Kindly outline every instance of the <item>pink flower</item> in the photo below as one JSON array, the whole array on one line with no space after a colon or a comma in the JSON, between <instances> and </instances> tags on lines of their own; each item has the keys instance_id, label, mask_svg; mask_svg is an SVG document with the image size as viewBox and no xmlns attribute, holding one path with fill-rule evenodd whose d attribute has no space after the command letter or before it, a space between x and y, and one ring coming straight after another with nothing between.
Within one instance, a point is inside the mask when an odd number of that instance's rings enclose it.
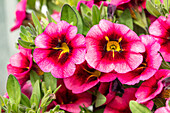
<instances>
[{"instance_id":1,"label":"pink flower","mask_svg":"<svg viewBox=\"0 0 170 113\"><path fill-rule=\"evenodd\" d=\"M170 103L170 98L168 99L167 99L166 103L166 107L162 107L157 109L155 112L156 113L170 113L170 108L169 101Z\"/></svg>"},{"instance_id":2,"label":"pink flower","mask_svg":"<svg viewBox=\"0 0 170 113\"><path fill-rule=\"evenodd\" d=\"M61 17L61 13L59 12L54 11L52 15L50 16L58 23L59 22Z\"/></svg>"},{"instance_id":3,"label":"pink flower","mask_svg":"<svg viewBox=\"0 0 170 113\"><path fill-rule=\"evenodd\" d=\"M26 10L27 0L22 0L17 4L16 13L16 17L15 24L11 29L11 31L13 31L20 27L21 26L23 21L26 17Z\"/></svg>"},{"instance_id":4,"label":"pink flower","mask_svg":"<svg viewBox=\"0 0 170 113\"><path fill-rule=\"evenodd\" d=\"M104 112L105 113L131 113L129 107L129 102L130 100L134 100L136 99L135 97L135 93L137 89L135 88L128 88L124 90L124 93L122 97L118 96L114 96L116 95L114 93L113 96L114 98L107 104L106 105Z\"/></svg>"},{"instance_id":5,"label":"pink flower","mask_svg":"<svg viewBox=\"0 0 170 113\"><path fill-rule=\"evenodd\" d=\"M146 35L141 35L140 37L142 42L145 46L146 51L145 52L144 54L143 52L143 60L142 64L141 64L134 70L124 74L121 74L117 73L117 76L119 80L120 80L122 84L135 85L133 84L139 83L140 80L146 80L153 76L157 71L161 64L162 60L162 59L159 53L158 52L160 48L160 46L152 36ZM115 76L116 73L114 71L112 76Z\"/></svg>"},{"instance_id":6,"label":"pink flower","mask_svg":"<svg viewBox=\"0 0 170 113\"><path fill-rule=\"evenodd\" d=\"M85 0L80 0L77 5L77 10L80 11L80 4L82 3L86 5L90 8L92 8L92 7L94 4L94 0L87 1Z\"/></svg>"},{"instance_id":7,"label":"pink flower","mask_svg":"<svg viewBox=\"0 0 170 113\"><path fill-rule=\"evenodd\" d=\"M74 113L79 113L80 111L79 105L80 106L84 107L82 106L85 105L87 107L91 105L92 101L92 95L90 93L84 92L86 93L77 94L73 94L70 89L69 91L65 86L63 80L59 79L57 82L58 85L62 84L60 85L62 85L60 89L58 90L56 94L56 99L51 103L54 105L50 105L51 107L56 105L60 105L60 108L69 112Z\"/></svg>"},{"instance_id":8,"label":"pink flower","mask_svg":"<svg viewBox=\"0 0 170 113\"><path fill-rule=\"evenodd\" d=\"M99 81L98 77L101 75L101 72L98 71L94 69L89 67L87 64L87 62L85 62L76 66L76 70L74 74L72 75L74 76L69 77L64 79L64 82L66 86L70 91L71 89L73 93L81 93L88 90L96 85Z\"/></svg>"},{"instance_id":9,"label":"pink flower","mask_svg":"<svg viewBox=\"0 0 170 113\"><path fill-rule=\"evenodd\" d=\"M160 43L161 46L160 51L163 56L166 62L167 60L169 63L170 59L170 48L169 50L170 46L170 14L167 18L162 16L161 16L155 21L150 25L149 29L149 33L154 36L156 40Z\"/></svg>"},{"instance_id":10,"label":"pink flower","mask_svg":"<svg viewBox=\"0 0 170 113\"><path fill-rule=\"evenodd\" d=\"M130 0L111 0L110 2L106 1L104 1L104 4L108 3L107 4L107 5L110 4L117 6L130 2Z\"/></svg>"},{"instance_id":11,"label":"pink flower","mask_svg":"<svg viewBox=\"0 0 170 113\"><path fill-rule=\"evenodd\" d=\"M23 85L29 78L29 73L33 64L32 56L31 51L31 49L26 49L21 46L19 46L19 48L20 52L14 55L10 58L10 64L7 65L7 67L8 75L12 74L16 77L22 87Z\"/></svg>"},{"instance_id":12,"label":"pink flower","mask_svg":"<svg viewBox=\"0 0 170 113\"><path fill-rule=\"evenodd\" d=\"M94 68L102 72L106 72L106 73L110 72L114 70L119 73L126 73L135 69L141 64L143 60L143 56L139 53L145 52L145 48L137 34L124 25L112 23L112 22L105 20L100 20L99 25L95 25L91 28L87 34L86 38L87 50L86 59L89 65Z\"/></svg>"},{"instance_id":13,"label":"pink flower","mask_svg":"<svg viewBox=\"0 0 170 113\"><path fill-rule=\"evenodd\" d=\"M59 78L65 78L73 75L76 69L75 63L76 64L80 64L85 61L85 57L86 49L85 40L84 36L80 34L76 34L77 32L77 27L75 26L73 26L64 21L59 22L57 23L59 24L51 23L48 25L43 33L36 37L35 41L35 45L39 48L34 49L33 56L37 64L41 69L42 71L47 72L51 72L54 77Z\"/></svg>"},{"instance_id":14,"label":"pink flower","mask_svg":"<svg viewBox=\"0 0 170 113\"><path fill-rule=\"evenodd\" d=\"M165 79L169 77L170 77L170 70L162 69L160 70L158 70L154 76L147 80L143 82L139 88L138 89L135 95L137 99L136 101L140 103L143 103L148 101L154 98L159 94L160 94L164 87L163 83L161 82Z\"/></svg>"}]
</instances>

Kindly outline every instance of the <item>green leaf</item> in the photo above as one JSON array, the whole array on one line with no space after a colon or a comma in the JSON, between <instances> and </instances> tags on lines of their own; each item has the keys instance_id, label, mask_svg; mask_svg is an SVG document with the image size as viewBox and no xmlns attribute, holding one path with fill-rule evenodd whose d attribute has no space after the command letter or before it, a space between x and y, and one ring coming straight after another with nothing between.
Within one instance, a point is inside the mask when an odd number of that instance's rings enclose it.
<instances>
[{"instance_id":1,"label":"green leaf","mask_svg":"<svg viewBox=\"0 0 170 113\"><path fill-rule=\"evenodd\" d=\"M36 29L37 27L39 28L35 30L38 30L38 34L41 34L43 32L42 27L39 21L34 12L32 12L32 19Z\"/></svg>"},{"instance_id":2,"label":"green leaf","mask_svg":"<svg viewBox=\"0 0 170 113\"><path fill-rule=\"evenodd\" d=\"M130 101L129 105L132 112L133 113L151 113L151 112L147 107L143 105L138 103L139 102L134 101Z\"/></svg>"},{"instance_id":3,"label":"green leaf","mask_svg":"<svg viewBox=\"0 0 170 113\"><path fill-rule=\"evenodd\" d=\"M157 17L161 16L160 11L159 13L158 8L154 7L154 5L150 0L146 0L146 8L149 13L156 17Z\"/></svg>"},{"instance_id":4,"label":"green leaf","mask_svg":"<svg viewBox=\"0 0 170 113\"><path fill-rule=\"evenodd\" d=\"M92 26L92 13L91 9L87 6L85 4L81 3L80 6L80 11L83 19L84 25L88 27L90 29ZM84 27L83 26L83 28L84 28Z\"/></svg>"},{"instance_id":5,"label":"green leaf","mask_svg":"<svg viewBox=\"0 0 170 113\"><path fill-rule=\"evenodd\" d=\"M22 93L21 94L21 103L20 101L21 104L30 108L31 106L30 101L27 96Z\"/></svg>"},{"instance_id":6,"label":"green leaf","mask_svg":"<svg viewBox=\"0 0 170 113\"><path fill-rule=\"evenodd\" d=\"M7 104L9 100L9 99L2 96L0 96L0 100L2 108L5 108L3 107L7 106Z\"/></svg>"},{"instance_id":7,"label":"green leaf","mask_svg":"<svg viewBox=\"0 0 170 113\"><path fill-rule=\"evenodd\" d=\"M98 107L102 105L106 102L106 97L98 91L96 96L97 96L95 104L95 107Z\"/></svg>"},{"instance_id":8,"label":"green leaf","mask_svg":"<svg viewBox=\"0 0 170 113\"><path fill-rule=\"evenodd\" d=\"M30 78L32 86L33 88L35 83L38 79L40 82L40 77L38 75L35 71L31 70L30 74Z\"/></svg>"},{"instance_id":9,"label":"green leaf","mask_svg":"<svg viewBox=\"0 0 170 113\"><path fill-rule=\"evenodd\" d=\"M35 4L36 0L27 0L27 5L29 9L35 9Z\"/></svg>"},{"instance_id":10,"label":"green leaf","mask_svg":"<svg viewBox=\"0 0 170 113\"><path fill-rule=\"evenodd\" d=\"M54 10L58 12L61 12L61 7L51 2L48 2L47 5L49 9Z\"/></svg>"},{"instance_id":11,"label":"green leaf","mask_svg":"<svg viewBox=\"0 0 170 113\"><path fill-rule=\"evenodd\" d=\"M30 49L34 49L35 48L35 44L31 42L28 42L18 39L18 42L22 47Z\"/></svg>"},{"instance_id":12,"label":"green leaf","mask_svg":"<svg viewBox=\"0 0 170 113\"><path fill-rule=\"evenodd\" d=\"M20 103L21 97L21 90L18 80L14 77L16 76L10 75L8 76L7 85L7 92L11 103L16 105L16 106Z\"/></svg>"},{"instance_id":13,"label":"green leaf","mask_svg":"<svg viewBox=\"0 0 170 113\"><path fill-rule=\"evenodd\" d=\"M51 73L44 73L44 81L46 85L46 86L48 90L50 86L53 92L56 88L57 84L57 79L54 77L53 76Z\"/></svg>"},{"instance_id":14,"label":"green leaf","mask_svg":"<svg viewBox=\"0 0 170 113\"><path fill-rule=\"evenodd\" d=\"M100 19L100 12L97 6L95 5L93 5L92 10L92 24L95 25L99 23Z\"/></svg>"},{"instance_id":15,"label":"green leaf","mask_svg":"<svg viewBox=\"0 0 170 113\"><path fill-rule=\"evenodd\" d=\"M53 19L49 13L50 12L47 12L47 17L50 24L52 22L56 24L58 23Z\"/></svg>"},{"instance_id":16,"label":"green leaf","mask_svg":"<svg viewBox=\"0 0 170 113\"><path fill-rule=\"evenodd\" d=\"M78 32L76 33L82 34L83 32L83 21L80 15L78 9L77 11L76 7L73 7L74 10L77 16L78 21L77 26Z\"/></svg>"},{"instance_id":17,"label":"green leaf","mask_svg":"<svg viewBox=\"0 0 170 113\"><path fill-rule=\"evenodd\" d=\"M133 30L133 23L130 11L128 10L130 9L126 9L121 15L118 21L119 21L120 24L123 24L127 26L132 30Z\"/></svg>"},{"instance_id":18,"label":"green leaf","mask_svg":"<svg viewBox=\"0 0 170 113\"><path fill-rule=\"evenodd\" d=\"M7 106L7 113L11 113L12 108L10 102L11 101L8 101Z\"/></svg>"},{"instance_id":19,"label":"green leaf","mask_svg":"<svg viewBox=\"0 0 170 113\"><path fill-rule=\"evenodd\" d=\"M63 20L74 26L76 26L78 21L77 16L75 12L71 6L67 4L65 4L62 9L61 14L61 20Z\"/></svg>"},{"instance_id":20,"label":"green leaf","mask_svg":"<svg viewBox=\"0 0 170 113\"><path fill-rule=\"evenodd\" d=\"M40 83L39 82L41 81L37 80L34 85L31 97L30 101L31 105L31 106L35 106L36 109L36 111L39 106L40 101L41 97L40 87Z\"/></svg>"}]
</instances>

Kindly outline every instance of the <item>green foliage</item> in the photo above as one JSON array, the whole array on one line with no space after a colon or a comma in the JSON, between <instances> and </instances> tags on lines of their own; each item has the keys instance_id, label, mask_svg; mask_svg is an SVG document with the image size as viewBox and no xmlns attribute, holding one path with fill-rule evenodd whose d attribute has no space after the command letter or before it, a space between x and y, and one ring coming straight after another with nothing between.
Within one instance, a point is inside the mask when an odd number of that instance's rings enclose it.
<instances>
[{"instance_id":1,"label":"green foliage","mask_svg":"<svg viewBox=\"0 0 170 113\"><path fill-rule=\"evenodd\" d=\"M40 82L40 77L38 75L35 71L31 70L30 73L30 78L32 86L33 88L35 83L38 79Z\"/></svg>"},{"instance_id":2,"label":"green foliage","mask_svg":"<svg viewBox=\"0 0 170 113\"><path fill-rule=\"evenodd\" d=\"M96 97L95 107L98 107L102 105L106 102L106 97L98 91Z\"/></svg>"},{"instance_id":3,"label":"green foliage","mask_svg":"<svg viewBox=\"0 0 170 113\"><path fill-rule=\"evenodd\" d=\"M53 92L56 88L57 84L57 79L54 77L53 76L51 73L44 73L44 81L46 85L46 88L49 89L49 86Z\"/></svg>"},{"instance_id":4,"label":"green foliage","mask_svg":"<svg viewBox=\"0 0 170 113\"><path fill-rule=\"evenodd\" d=\"M75 8L77 7L73 7L74 10L77 16L78 21L77 26L78 32L76 33L82 34L83 32L83 21L77 9Z\"/></svg>"},{"instance_id":5,"label":"green foliage","mask_svg":"<svg viewBox=\"0 0 170 113\"><path fill-rule=\"evenodd\" d=\"M36 0L27 0L27 5L29 9L35 9L35 4Z\"/></svg>"},{"instance_id":6,"label":"green foliage","mask_svg":"<svg viewBox=\"0 0 170 113\"><path fill-rule=\"evenodd\" d=\"M129 105L130 107L130 111L131 109L132 113L151 113L151 112L147 107L143 105L138 103L139 102L134 101L130 101Z\"/></svg>"},{"instance_id":7,"label":"green foliage","mask_svg":"<svg viewBox=\"0 0 170 113\"><path fill-rule=\"evenodd\" d=\"M15 76L11 75L9 75L7 82L7 91L11 104L11 105L15 105L13 109L13 110L17 112L18 108L16 107L19 105L21 98L21 89L19 83L16 78Z\"/></svg>"},{"instance_id":8,"label":"green foliage","mask_svg":"<svg viewBox=\"0 0 170 113\"><path fill-rule=\"evenodd\" d=\"M30 108L31 106L30 102L28 97L22 93L21 94L21 100L20 104L25 105L25 106Z\"/></svg>"},{"instance_id":9,"label":"green foliage","mask_svg":"<svg viewBox=\"0 0 170 113\"><path fill-rule=\"evenodd\" d=\"M118 21L120 24L123 24L127 26L132 30L133 30L133 22L130 11L128 10L130 9L126 9L121 15Z\"/></svg>"},{"instance_id":10,"label":"green foliage","mask_svg":"<svg viewBox=\"0 0 170 113\"><path fill-rule=\"evenodd\" d=\"M42 27L37 17L33 11L32 13L32 19L35 27L38 32L38 34L41 34L43 32Z\"/></svg>"},{"instance_id":11,"label":"green foliage","mask_svg":"<svg viewBox=\"0 0 170 113\"><path fill-rule=\"evenodd\" d=\"M67 4L65 4L62 9L61 14L61 20L63 20L74 26L78 25L77 24L77 20L78 22L77 16L75 12L71 6Z\"/></svg>"},{"instance_id":12,"label":"green foliage","mask_svg":"<svg viewBox=\"0 0 170 113\"><path fill-rule=\"evenodd\" d=\"M100 11L96 5L93 5L92 10L92 24L95 25L99 23L100 19Z\"/></svg>"},{"instance_id":13,"label":"green foliage","mask_svg":"<svg viewBox=\"0 0 170 113\"><path fill-rule=\"evenodd\" d=\"M38 80L37 80L34 85L32 93L30 100L31 106L34 110L37 110L38 109L41 97L40 85L40 81Z\"/></svg>"}]
</instances>

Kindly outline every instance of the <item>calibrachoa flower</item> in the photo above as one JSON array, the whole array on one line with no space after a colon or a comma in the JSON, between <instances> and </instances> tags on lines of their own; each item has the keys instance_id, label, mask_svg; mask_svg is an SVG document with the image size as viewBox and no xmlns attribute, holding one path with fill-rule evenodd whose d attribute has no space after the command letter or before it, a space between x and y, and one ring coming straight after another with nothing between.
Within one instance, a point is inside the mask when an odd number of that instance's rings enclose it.
<instances>
[{"instance_id":1,"label":"calibrachoa flower","mask_svg":"<svg viewBox=\"0 0 170 113\"><path fill-rule=\"evenodd\" d=\"M162 59L159 53L158 52L160 48L160 44L156 42L156 41L152 36L146 35L141 35L140 37L142 42L145 46L146 50L144 54L143 52L143 61L141 65L140 65L134 70L124 74L121 74L117 73L117 76L119 80L120 80L122 84L135 85L133 84L139 83L140 80L146 80L153 76L156 72L160 66L162 61ZM112 76L116 76L115 75L114 71Z\"/></svg>"},{"instance_id":2,"label":"calibrachoa flower","mask_svg":"<svg viewBox=\"0 0 170 113\"><path fill-rule=\"evenodd\" d=\"M8 76L9 74L13 74L16 77L19 82L21 86L29 79L29 73L33 64L32 56L31 51L31 49L26 49L21 46L19 46L19 50L20 52L14 55L10 58L10 64L7 65Z\"/></svg>"},{"instance_id":3,"label":"calibrachoa flower","mask_svg":"<svg viewBox=\"0 0 170 113\"><path fill-rule=\"evenodd\" d=\"M60 85L62 85L60 89L59 89L55 95L56 95L56 99L52 102L53 105L57 105L59 104L61 109L68 111L72 113L79 113L80 111L80 110L79 106L83 106L81 107L85 106L87 107L91 105L92 101L92 95L90 93L84 92L86 93L77 94L73 94L72 91L67 89L64 84L63 80L59 79L58 81L57 79L57 84ZM51 105L50 105L51 107L53 106Z\"/></svg>"},{"instance_id":4,"label":"calibrachoa flower","mask_svg":"<svg viewBox=\"0 0 170 113\"><path fill-rule=\"evenodd\" d=\"M160 70L158 70L154 76L147 80L143 82L139 88L138 89L135 95L137 99L137 102L142 103L146 102L154 98L159 94L161 93L164 87L163 83L161 82L165 79L169 77L170 77L170 70L162 69Z\"/></svg>"},{"instance_id":5,"label":"calibrachoa flower","mask_svg":"<svg viewBox=\"0 0 170 113\"><path fill-rule=\"evenodd\" d=\"M170 48L169 50L170 46L170 14L167 18L162 16L161 16L155 21L150 25L149 29L149 33L154 36L156 40L160 43L161 46L160 51L163 56L166 62L167 60L169 63L170 59Z\"/></svg>"},{"instance_id":6,"label":"calibrachoa flower","mask_svg":"<svg viewBox=\"0 0 170 113\"><path fill-rule=\"evenodd\" d=\"M35 45L39 48L34 49L33 56L36 62L41 69L45 72L51 72L52 75L57 78L65 78L73 75L76 69L75 63L76 64L80 64L85 61L85 57L86 49L85 40L84 36L80 34L76 34L77 32L77 27L75 26L73 26L64 21L59 22L57 23L59 24L51 23L48 25L43 33L36 37L35 41Z\"/></svg>"},{"instance_id":7,"label":"calibrachoa flower","mask_svg":"<svg viewBox=\"0 0 170 113\"><path fill-rule=\"evenodd\" d=\"M141 64L143 60L143 56L140 53L145 52L145 48L137 34L131 30L126 26L121 24L116 24L106 20L101 20L98 25L93 26L87 34L86 39L87 50L86 59L89 65L94 68L102 72L110 72L114 70L119 73L125 73L131 71L135 69Z\"/></svg>"},{"instance_id":8,"label":"calibrachoa flower","mask_svg":"<svg viewBox=\"0 0 170 113\"><path fill-rule=\"evenodd\" d=\"M86 60L85 62L79 65L77 65L75 73L74 72L73 76L69 77L64 79L64 82L67 88L71 90L72 90L73 93L81 93L88 90L93 87L98 83L100 82L98 81L104 82L102 81L107 82L109 82L115 80L116 76L111 73L104 73L97 70L96 70L87 64ZM113 76L110 76L111 75Z\"/></svg>"},{"instance_id":9,"label":"calibrachoa flower","mask_svg":"<svg viewBox=\"0 0 170 113\"><path fill-rule=\"evenodd\" d=\"M16 13L16 17L15 24L11 29L11 31L13 31L20 27L21 26L23 21L26 17L26 10L27 0L22 0L17 4Z\"/></svg>"},{"instance_id":10,"label":"calibrachoa flower","mask_svg":"<svg viewBox=\"0 0 170 113\"><path fill-rule=\"evenodd\" d=\"M134 100L136 99L135 97L135 93L137 89L135 88L128 88L124 90L124 93L122 97L118 96L117 96L114 94L113 93L114 98L107 104L106 105L104 112L105 113L131 113L130 110L129 106L129 102L130 100Z\"/></svg>"},{"instance_id":11,"label":"calibrachoa flower","mask_svg":"<svg viewBox=\"0 0 170 113\"><path fill-rule=\"evenodd\" d=\"M156 113L170 113L170 103L169 105L170 101L170 97L169 99L167 99L166 103L166 107L162 107L157 109L155 112Z\"/></svg>"}]
</instances>

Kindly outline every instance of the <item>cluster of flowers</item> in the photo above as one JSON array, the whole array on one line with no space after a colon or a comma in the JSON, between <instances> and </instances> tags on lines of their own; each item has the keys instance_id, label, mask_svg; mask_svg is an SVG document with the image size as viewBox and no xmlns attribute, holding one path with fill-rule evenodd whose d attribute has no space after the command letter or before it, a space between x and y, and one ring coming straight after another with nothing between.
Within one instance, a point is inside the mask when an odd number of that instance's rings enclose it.
<instances>
[{"instance_id":1,"label":"cluster of flowers","mask_svg":"<svg viewBox=\"0 0 170 113\"><path fill-rule=\"evenodd\" d=\"M150 35L142 35L138 36L133 30L122 24L114 23L104 19L100 20L99 24L92 26L88 32L87 35L77 34L77 27L72 25L65 21L59 21L60 13L56 13L58 18L53 18L58 22L56 24L52 22L48 24L44 31L36 37L34 42L36 47L34 50L24 48L19 44L19 51L21 51L10 58L10 64L7 65L8 74L12 74L16 77L20 84L22 89L22 92L30 97L30 86L29 82L31 70L35 70L39 75L43 75L43 73L50 72L56 78L58 78L57 85L62 85L56 94L56 99L49 105L47 110L57 105L60 105L60 109L76 113L80 112L79 106L89 107L95 99L91 93L95 92L99 92L106 97L106 102L100 107L104 107L104 113L130 113L129 103L132 99L146 106L152 111L154 104L153 100L156 98L166 98L166 107L162 107L156 110L155 113L162 113L160 112L169 113L170 111L170 107L168 103L170 96L169 88L170 70L166 69L160 69L161 64L163 61L170 62L170 15L167 15L167 17L161 16L151 23L148 30ZM139 7L133 3L138 0L110 0L112 2L104 1L104 5L112 4L116 6L120 9L131 8L133 5L141 10L145 7L146 0L141 0ZM16 26L11 29L13 30L19 27L26 16L26 0L22 0L18 5L18 10L16 13L17 20L16 21ZM78 11L81 3L85 3L90 9L95 4L100 6L103 1L90 0L92 1L80 1L77 6Z\"/></svg>"}]
</instances>

